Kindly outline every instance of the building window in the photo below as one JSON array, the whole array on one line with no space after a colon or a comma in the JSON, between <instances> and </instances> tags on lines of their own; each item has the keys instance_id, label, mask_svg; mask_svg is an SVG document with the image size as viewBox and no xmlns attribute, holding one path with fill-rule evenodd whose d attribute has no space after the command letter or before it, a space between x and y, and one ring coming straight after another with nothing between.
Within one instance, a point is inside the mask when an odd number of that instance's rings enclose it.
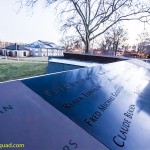
<instances>
[{"instance_id":1,"label":"building window","mask_svg":"<svg viewBox=\"0 0 150 150\"><path fill-rule=\"evenodd\" d=\"M23 52L23 56L26 56L26 52Z\"/></svg>"}]
</instances>

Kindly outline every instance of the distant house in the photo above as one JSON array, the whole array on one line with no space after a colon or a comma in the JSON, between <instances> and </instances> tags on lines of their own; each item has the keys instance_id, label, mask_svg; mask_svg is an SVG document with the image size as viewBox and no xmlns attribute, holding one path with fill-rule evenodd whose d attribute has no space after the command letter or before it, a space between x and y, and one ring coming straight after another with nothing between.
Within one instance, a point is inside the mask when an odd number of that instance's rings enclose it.
<instances>
[{"instance_id":1,"label":"distant house","mask_svg":"<svg viewBox=\"0 0 150 150\"><path fill-rule=\"evenodd\" d=\"M12 44L14 43L8 42L4 42L0 41L0 55L3 55L2 50L3 49L7 46Z\"/></svg>"},{"instance_id":2,"label":"distant house","mask_svg":"<svg viewBox=\"0 0 150 150\"><path fill-rule=\"evenodd\" d=\"M7 56L16 57L26 57L30 56L30 50L23 46L24 45L15 44L17 43L10 45L5 47L5 48L2 49L2 55L6 56L7 54Z\"/></svg>"},{"instance_id":3,"label":"distant house","mask_svg":"<svg viewBox=\"0 0 150 150\"><path fill-rule=\"evenodd\" d=\"M131 51L126 50L123 52L123 56L127 57L131 57Z\"/></svg>"},{"instance_id":4,"label":"distant house","mask_svg":"<svg viewBox=\"0 0 150 150\"><path fill-rule=\"evenodd\" d=\"M30 44L25 45L25 47L31 51L31 56L37 56L41 57L46 56L63 56L64 49L62 47L55 44L51 42L43 41L39 40Z\"/></svg>"},{"instance_id":5,"label":"distant house","mask_svg":"<svg viewBox=\"0 0 150 150\"><path fill-rule=\"evenodd\" d=\"M124 52L125 51L119 50L117 50L116 55L117 56L123 56Z\"/></svg>"},{"instance_id":6,"label":"distant house","mask_svg":"<svg viewBox=\"0 0 150 150\"><path fill-rule=\"evenodd\" d=\"M139 46L133 45L128 45L130 44L126 45L123 45L121 49L124 51L137 51L138 47Z\"/></svg>"}]
</instances>

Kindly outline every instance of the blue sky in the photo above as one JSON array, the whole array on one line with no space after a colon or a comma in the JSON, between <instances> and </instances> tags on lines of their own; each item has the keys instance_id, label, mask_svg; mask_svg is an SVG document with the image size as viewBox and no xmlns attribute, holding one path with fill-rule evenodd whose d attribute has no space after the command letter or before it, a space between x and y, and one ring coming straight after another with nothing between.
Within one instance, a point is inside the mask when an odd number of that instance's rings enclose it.
<instances>
[{"instance_id":1,"label":"blue sky","mask_svg":"<svg viewBox=\"0 0 150 150\"><path fill-rule=\"evenodd\" d=\"M25 9L21 9L21 10L18 14L18 6L15 2L18 0L0 0L0 16L1 20L0 27L0 40L4 41L19 42L32 42L38 40L46 40L58 43L59 39L59 32L56 21L54 17L54 12L50 10L46 9L45 9L42 7L38 8L38 7L34 9L33 14L30 10L30 12Z\"/></svg>"},{"instance_id":2,"label":"blue sky","mask_svg":"<svg viewBox=\"0 0 150 150\"><path fill-rule=\"evenodd\" d=\"M0 39L1 41L20 42L28 43L33 42L37 40L45 40L57 43L59 43L59 39L61 38L61 35L59 31L57 22L56 20L54 11L49 8L45 8L41 6L36 7L32 12L24 8L18 13L18 6L16 3L17 0L0 0L0 16L1 20L0 25ZM139 23L140 22L135 22L131 21L133 22L127 22L126 21L125 26L128 30L129 34L129 44L136 43L136 39L138 34L143 31L144 27L144 25ZM150 28L148 25L146 26L147 32Z\"/></svg>"}]
</instances>

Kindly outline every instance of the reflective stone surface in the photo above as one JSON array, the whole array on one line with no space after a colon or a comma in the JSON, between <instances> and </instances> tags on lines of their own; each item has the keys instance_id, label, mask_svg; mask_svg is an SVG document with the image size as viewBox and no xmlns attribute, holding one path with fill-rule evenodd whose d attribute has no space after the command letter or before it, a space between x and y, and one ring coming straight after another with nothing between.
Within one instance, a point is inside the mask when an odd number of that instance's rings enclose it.
<instances>
[{"instance_id":1,"label":"reflective stone surface","mask_svg":"<svg viewBox=\"0 0 150 150\"><path fill-rule=\"evenodd\" d=\"M67 116L82 128L89 133L98 140L109 148L115 150L119 149L134 150L146 150L150 149L150 96L149 92L150 88L150 72L149 67L144 67L145 65L141 62L135 60L131 61L125 61L108 64L95 67L82 69L56 74L44 76L23 80L21 81L32 90L39 95L46 101Z\"/></svg>"},{"instance_id":2,"label":"reflective stone surface","mask_svg":"<svg viewBox=\"0 0 150 150\"><path fill-rule=\"evenodd\" d=\"M0 86L0 136L1 134L0 143L0 149L3 149L1 144L24 144L24 148L5 148L8 149L15 149L36 150L72 150L76 149L85 150L98 150L103 149L107 150L108 148L82 129L72 121L49 104L39 96L19 81L12 81L14 82L1 83Z\"/></svg>"}]
</instances>

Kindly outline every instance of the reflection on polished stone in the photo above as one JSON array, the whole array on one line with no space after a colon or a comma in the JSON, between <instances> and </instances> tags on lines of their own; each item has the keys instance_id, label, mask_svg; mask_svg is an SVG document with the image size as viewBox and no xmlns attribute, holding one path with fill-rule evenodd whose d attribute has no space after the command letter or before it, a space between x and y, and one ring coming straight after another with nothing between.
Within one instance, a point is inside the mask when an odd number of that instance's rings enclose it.
<instances>
[{"instance_id":1,"label":"reflection on polished stone","mask_svg":"<svg viewBox=\"0 0 150 150\"><path fill-rule=\"evenodd\" d=\"M2 109L0 110L2 114L8 115L8 120L13 123L13 132L11 129L12 123L8 128L11 134L16 135L15 132L19 133L17 135L25 134L25 138L30 138L29 147L32 145L32 139L34 135L36 139L34 145L37 140L48 139L50 140L41 141L46 144L49 142L59 146L57 147L52 147L58 149L68 148L68 143L76 149L76 144L81 147L77 149L110 149L117 150L121 149L128 150L146 150L150 149L150 109L149 111L150 97L149 91L150 89L150 71L148 66L138 60L131 60L127 61L124 61L92 67L86 68L54 74L36 77L8 83L0 84L1 94L3 94L3 101L1 101ZM14 94L5 96L3 93L10 88ZM4 115L2 129L5 130L7 122ZM7 137L3 135L5 141L14 137L10 135ZM33 134L29 134L27 133L33 129ZM53 140L51 139L55 134L56 136ZM19 123L20 129L16 127ZM23 137L22 139L18 142L23 142ZM15 122L12 120L14 119L18 120ZM30 123L31 127L27 127ZM62 139L61 137L67 135Z\"/></svg>"},{"instance_id":2,"label":"reflection on polished stone","mask_svg":"<svg viewBox=\"0 0 150 150\"><path fill-rule=\"evenodd\" d=\"M60 150L75 149L92 149L96 150L103 149L107 150L108 148L101 143L90 135L61 113L42 99L41 97L36 94L24 85L19 81L16 81L7 83L0 84L0 96L1 94L0 104L1 108L0 109L1 120L0 127L1 138L0 143L0 149L3 148L1 144L25 144L23 149L30 150L55 150L62 149ZM8 91L12 94L6 94L6 91Z\"/></svg>"},{"instance_id":3,"label":"reflection on polished stone","mask_svg":"<svg viewBox=\"0 0 150 150\"><path fill-rule=\"evenodd\" d=\"M150 75L149 69L145 68L141 62L141 67L139 61L132 60L130 61L125 61L102 65L100 66L76 70L58 74L54 75L48 75L43 77L39 77L32 79L23 80L22 82L31 89L38 94L50 104L67 116L77 124L101 142L111 149L146 149L150 149L150 143L148 142L150 138L150 128L149 97L149 92L150 87L149 83Z\"/></svg>"}]
</instances>

